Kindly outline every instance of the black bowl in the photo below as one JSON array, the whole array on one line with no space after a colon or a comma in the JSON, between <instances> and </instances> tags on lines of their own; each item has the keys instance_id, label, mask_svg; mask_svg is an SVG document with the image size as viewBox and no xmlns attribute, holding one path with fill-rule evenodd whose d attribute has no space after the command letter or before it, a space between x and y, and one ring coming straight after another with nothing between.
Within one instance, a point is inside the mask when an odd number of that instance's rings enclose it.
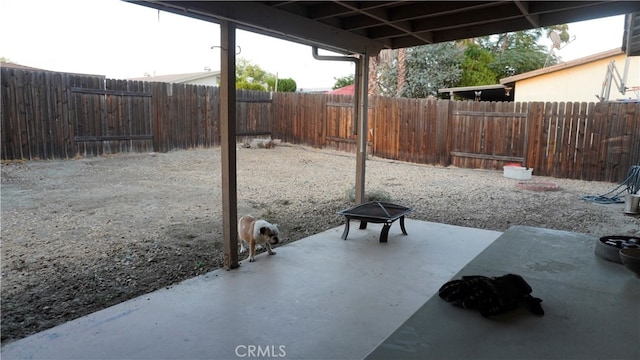
<instances>
[{"instance_id":1,"label":"black bowl","mask_svg":"<svg viewBox=\"0 0 640 360\"><path fill-rule=\"evenodd\" d=\"M606 236L600 238L596 243L595 254L606 260L617 263L622 264L622 261L620 257L620 250L631 248L640 248L640 237L616 235Z\"/></svg>"}]
</instances>

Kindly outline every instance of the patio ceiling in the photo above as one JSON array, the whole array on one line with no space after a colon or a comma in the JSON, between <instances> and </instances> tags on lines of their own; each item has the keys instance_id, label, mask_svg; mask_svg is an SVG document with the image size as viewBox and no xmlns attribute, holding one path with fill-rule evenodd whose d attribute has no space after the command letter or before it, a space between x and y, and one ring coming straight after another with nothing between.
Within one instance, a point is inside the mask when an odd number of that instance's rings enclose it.
<instances>
[{"instance_id":1,"label":"patio ceiling","mask_svg":"<svg viewBox=\"0 0 640 360\"><path fill-rule=\"evenodd\" d=\"M383 48L394 49L547 26L640 11L640 2L634 1L237 1L233 2L201 1L152 1L137 2L142 5L212 22L229 21L237 24L237 28L338 52L375 55Z\"/></svg>"}]
</instances>

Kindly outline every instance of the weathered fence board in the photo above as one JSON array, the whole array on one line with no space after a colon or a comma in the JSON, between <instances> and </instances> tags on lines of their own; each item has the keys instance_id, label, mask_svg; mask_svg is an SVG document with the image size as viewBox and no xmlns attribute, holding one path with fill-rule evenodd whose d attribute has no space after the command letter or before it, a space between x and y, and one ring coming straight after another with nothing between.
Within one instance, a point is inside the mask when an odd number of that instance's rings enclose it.
<instances>
[{"instance_id":1,"label":"weathered fence board","mask_svg":"<svg viewBox=\"0 0 640 360\"><path fill-rule=\"evenodd\" d=\"M588 104L584 102L579 104L577 128L575 142L575 149L573 162L574 166L574 171L572 174L572 178L577 178L584 179L583 168L585 153L586 140L585 138L587 122L587 118ZM575 112L575 106L574 109Z\"/></svg>"},{"instance_id":2,"label":"weathered fence board","mask_svg":"<svg viewBox=\"0 0 640 360\"><path fill-rule=\"evenodd\" d=\"M370 154L389 159L444 166L452 165L473 168L500 169L506 162L518 162L534 169L534 175L617 182L622 181L631 165L640 164L640 103L504 103L375 97L369 99L367 136ZM167 151L178 148L213 147L220 145L220 108L219 89L215 87L108 79L98 76L3 68L0 75L2 83L0 122L2 159L50 159L133 151ZM238 91L236 132L239 141L256 136L271 136L286 142L318 147L331 147L345 151L356 151L356 139L352 96Z\"/></svg>"},{"instance_id":3,"label":"weathered fence board","mask_svg":"<svg viewBox=\"0 0 640 360\"><path fill-rule=\"evenodd\" d=\"M522 104L506 103L457 102L451 114L451 148L452 164L457 166L464 167L492 169L499 169L507 162L513 162L524 163L526 147L526 120L529 114L525 112L521 112Z\"/></svg>"}]
</instances>

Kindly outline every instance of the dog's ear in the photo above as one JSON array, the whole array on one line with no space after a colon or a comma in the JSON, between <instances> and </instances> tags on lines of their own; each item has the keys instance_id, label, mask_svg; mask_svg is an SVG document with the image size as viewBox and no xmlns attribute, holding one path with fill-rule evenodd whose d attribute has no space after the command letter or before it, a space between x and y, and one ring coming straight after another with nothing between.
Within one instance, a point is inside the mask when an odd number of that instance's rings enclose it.
<instances>
[{"instance_id":1,"label":"dog's ear","mask_svg":"<svg viewBox=\"0 0 640 360\"><path fill-rule=\"evenodd\" d=\"M266 227L260 227L259 231L261 235L264 235L267 229Z\"/></svg>"}]
</instances>

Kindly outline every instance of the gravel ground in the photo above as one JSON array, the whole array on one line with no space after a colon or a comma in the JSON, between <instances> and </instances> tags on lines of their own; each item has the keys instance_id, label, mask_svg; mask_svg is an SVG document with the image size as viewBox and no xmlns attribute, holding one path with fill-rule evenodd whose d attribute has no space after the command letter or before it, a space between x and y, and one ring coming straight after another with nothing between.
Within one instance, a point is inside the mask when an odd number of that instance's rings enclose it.
<instances>
[{"instance_id":1,"label":"gravel ground","mask_svg":"<svg viewBox=\"0 0 640 360\"><path fill-rule=\"evenodd\" d=\"M163 153L119 155L58 161L9 162L2 165L2 238L1 248L2 343L18 339L134 297L221 267L222 257L220 149L195 149ZM502 231L515 224L582 232L597 236L640 233L640 219L622 213L623 205L601 205L580 200L581 196L603 194L614 188L617 184L536 177L531 181L556 183L560 190L542 192L516 188L517 181L503 177L502 172L425 166L372 158L366 163L367 192L373 197L397 202L415 208L410 218L449 224ZM343 224L335 212L352 205L355 164L355 154L285 145L269 149L238 149L238 215L251 214L278 223L286 243Z\"/></svg>"}]
</instances>

